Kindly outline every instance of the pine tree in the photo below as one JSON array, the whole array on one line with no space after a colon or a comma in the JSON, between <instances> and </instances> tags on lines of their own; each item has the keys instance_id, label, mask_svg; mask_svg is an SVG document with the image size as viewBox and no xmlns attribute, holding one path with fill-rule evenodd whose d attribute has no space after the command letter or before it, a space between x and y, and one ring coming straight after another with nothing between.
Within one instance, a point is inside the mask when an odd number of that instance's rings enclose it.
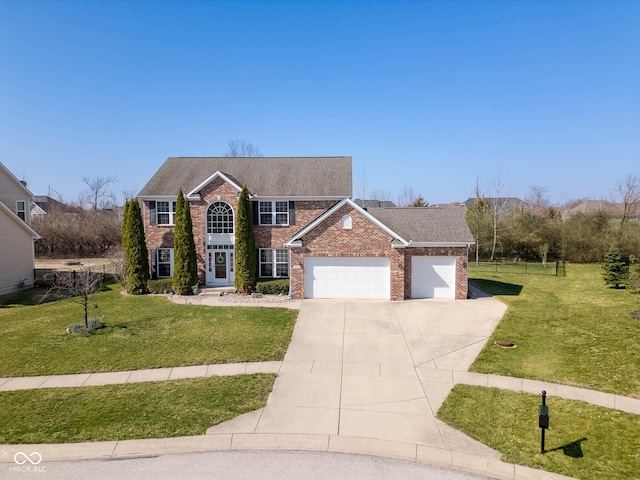
<instances>
[{"instance_id":1,"label":"pine tree","mask_svg":"<svg viewBox=\"0 0 640 480\"><path fill-rule=\"evenodd\" d=\"M141 294L147 292L147 283L149 279L149 265L148 250L146 246L143 222L140 206L137 200L130 200L125 205L123 224L123 235L122 242L125 253L125 285L126 291L130 294Z\"/></svg>"},{"instance_id":2,"label":"pine tree","mask_svg":"<svg viewBox=\"0 0 640 480\"><path fill-rule=\"evenodd\" d=\"M197 274L197 260L189 204L181 189L178 194L176 206L174 234L174 268L172 282L173 288L176 294L183 295L189 295L193 293L192 287L198 284Z\"/></svg>"},{"instance_id":3,"label":"pine tree","mask_svg":"<svg viewBox=\"0 0 640 480\"><path fill-rule=\"evenodd\" d=\"M618 249L611 247L606 254L604 259L603 270L603 277L606 285L614 285L614 288L619 288L620 284L624 282L626 271L626 266L622 260L621 255Z\"/></svg>"},{"instance_id":4,"label":"pine tree","mask_svg":"<svg viewBox=\"0 0 640 480\"><path fill-rule=\"evenodd\" d=\"M251 293L255 290L256 282L256 256L255 241L252 218L252 211L247 188L245 184L241 192L238 207L235 243L236 268L235 275L235 289L242 293Z\"/></svg>"}]
</instances>

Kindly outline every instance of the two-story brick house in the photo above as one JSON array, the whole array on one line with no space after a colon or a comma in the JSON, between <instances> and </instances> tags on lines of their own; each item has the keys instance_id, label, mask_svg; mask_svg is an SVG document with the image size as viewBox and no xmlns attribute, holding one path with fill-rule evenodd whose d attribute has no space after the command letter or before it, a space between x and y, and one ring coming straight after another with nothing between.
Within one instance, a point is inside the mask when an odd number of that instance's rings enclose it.
<instances>
[{"instance_id":1,"label":"two-story brick house","mask_svg":"<svg viewBox=\"0 0 640 480\"><path fill-rule=\"evenodd\" d=\"M146 238L151 257L152 275L158 278L171 277L173 269L173 220L177 192L181 188L189 201L199 265L199 281L205 285L233 285L235 261L234 253L235 223L239 193L246 184L251 198L259 278L289 278L294 298L381 298L394 300L430 297L465 298L467 293L467 253L473 239L464 219L464 208L378 208L365 210L352 201L351 157L255 158L206 157L202 158L169 158L142 189L138 197L143 205Z\"/></svg>"},{"instance_id":2,"label":"two-story brick house","mask_svg":"<svg viewBox=\"0 0 640 480\"><path fill-rule=\"evenodd\" d=\"M0 295L10 293L26 286L32 286L34 282L34 241L41 237L31 228L30 211L33 195L24 183L19 180L0 162Z\"/></svg>"}]
</instances>

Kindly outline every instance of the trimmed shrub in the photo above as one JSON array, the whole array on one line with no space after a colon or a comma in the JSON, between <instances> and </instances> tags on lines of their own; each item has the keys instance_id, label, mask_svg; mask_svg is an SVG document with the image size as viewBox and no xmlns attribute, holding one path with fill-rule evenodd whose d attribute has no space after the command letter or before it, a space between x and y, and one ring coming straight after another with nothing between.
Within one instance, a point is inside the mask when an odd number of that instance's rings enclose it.
<instances>
[{"instance_id":1,"label":"trimmed shrub","mask_svg":"<svg viewBox=\"0 0 640 480\"><path fill-rule=\"evenodd\" d=\"M74 335L83 335L95 333L98 330L105 328L105 324L100 321L98 317L88 317L87 322L88 328L83 325L76 324L72 324L67 328L67 332Z\"/></svg>"},{"instance_id":2,"label":"trimmed shrub","mask_svg":"<svg viewBox=\"0 0 640 480\"><path fill-rule=\"evenodd\" d=\"M147 283L147 288L149 293L156 294L170 294L174 293L172 283L172 278L168 278L164 279L149 280Z\"/></svg>"},{"instance_id":3,"label":"trimmed shrub","mask_svg":"<svg viewBox=\"0 0 640 480\"><path fill-rule=\"evenodd\" d=\"M263 294L282 295L288 295L290 288L290 283L288 279L281 279L279 280L273 280L258 282L256 286L256 291Z\"/></svg>"}]
</instances>

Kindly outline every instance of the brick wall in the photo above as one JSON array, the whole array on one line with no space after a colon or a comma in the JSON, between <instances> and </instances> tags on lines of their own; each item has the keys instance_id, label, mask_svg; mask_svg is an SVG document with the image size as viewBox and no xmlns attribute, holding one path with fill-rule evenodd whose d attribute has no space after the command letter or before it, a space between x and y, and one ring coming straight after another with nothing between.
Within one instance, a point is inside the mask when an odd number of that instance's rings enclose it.
<instances>
[{"instance_id":1,"label":"brick wall","mask_svg":"<svg viewBox=\"0 0 640 480\"><path fill-rule=\"evenodd\" d=\"M357 256L364 257L389 257L391 273L391 300L402 300L404 296L404 261L402 251L391 247L392 237L383 231L370 220L348 205L344 205L312 230L302 238L303 247L291 249L291 289L294 293L296 298L302 298L304 294L304 256L350 257ZM352 219L352 229L347 230L342 229L342 219L343 215L350 215Z\"/></svg>"},{"instance_id":2,"label":"brick wall","mask_svg":"<svg viewBox=\"0 0 640 480\"><path fill-rule=\"evenodd\" d=\"M200 191L201 200L189 202L194 234L194 239L198 262L198 276L201 284L206 283L206 213L208 208L213 202L220 201L228 203L233 208L235 224L237 212L239 191L220 178L216 178ZM287 226L254 226L254 232L256 240L256 248L284 248L284 243L291 238L294 234L334 205L337 201L295 201L295 224ZM152 249L165 248L174 248L174 226L162 225L150 225L149 201L143 201L143 216L146 241L150 254Z\"/></svg>"}]
</instances>

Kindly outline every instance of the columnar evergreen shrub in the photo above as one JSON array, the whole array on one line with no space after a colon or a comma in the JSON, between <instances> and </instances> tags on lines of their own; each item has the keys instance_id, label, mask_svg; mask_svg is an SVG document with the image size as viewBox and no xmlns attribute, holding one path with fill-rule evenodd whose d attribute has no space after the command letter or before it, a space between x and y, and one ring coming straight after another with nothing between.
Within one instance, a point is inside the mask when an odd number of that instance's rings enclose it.
<instances>
[{"instance_id":1,"label":"columnar evergreen shrub","mask_svg":"<svg viewBox=\"0 0 640 480\"><path fill-rule=\"evenodd\" d=\"M146 246L143 222L141 210L138 201L134 199L129 201L125 204L123 223L123 233L122 242L125 255L125 278L124 282L126 291L130 294L140 294L147 293L147 282L150 278L149 265L148 250Z\"/></svg>"},{"instance_id":2,"label":"columnar evergreen shrub","mask_svg":"<svg viewBox=\"0 0 640 480\"><path fill-rule=\"evenodd\" d=\"M256 256L255 239L253 230L252 211L247 188L245 184L241 192L238 207L235 242L236 263L235 276L235 289L242 293L251 293L255 290L256 282Z\"/></svg>"},{"instance_id":3,"label":"columnar evergreen shrub","mask_svg":"<svg viewBox=\"0 0 640 480\"><path fill-rule=\"evenodd\" d=\"M189 295L193 293L192 286L197 285L198 281L197 276L197 261L189 203L180 189L177 199L174 223L174 268L172 280L173 289L176 294L183 295Z\"/></svg>"}]
</instances>

